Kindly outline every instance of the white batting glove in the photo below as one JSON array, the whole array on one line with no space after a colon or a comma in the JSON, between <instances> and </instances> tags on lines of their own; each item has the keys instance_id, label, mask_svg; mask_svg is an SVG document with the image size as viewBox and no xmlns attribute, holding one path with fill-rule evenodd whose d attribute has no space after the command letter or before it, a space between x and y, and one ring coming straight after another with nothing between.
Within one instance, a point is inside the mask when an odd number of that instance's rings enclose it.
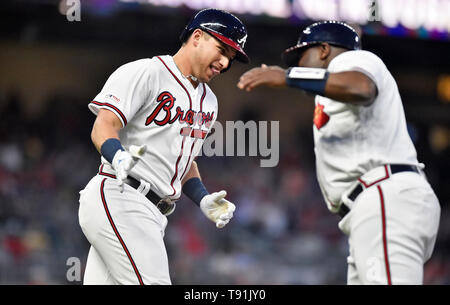
<instances>
[{"instance_id":1,"label":"white batting glove","mask_svg":"<svg viewBox=\"0 0 450 305\"><path fill-rule=\"evenodd\" d=\"M224 199L227 194L225 190L221 190L223 191L213 193L208 195L204 196L200 202L200 207L202 211L209 219L215 223L217 228L223 228L231 219L236 208L234 204L228 200Z\"/></svg>"},{"instance_id":2,"label":"white batting glove","mask_svg":"<svg viewBox=\"0 0 450 305\"><path fill-rule=\"evenodd\" d=\"M146 150L146 145L139 146L133 145L129 147L129 151L118 150L114 156L112 161L112 165L116 173L116 180L117 180L120 192L122 193L124 188L124 181L127 177L130 171L145 152Z\"/></svg>"}]
</instances>

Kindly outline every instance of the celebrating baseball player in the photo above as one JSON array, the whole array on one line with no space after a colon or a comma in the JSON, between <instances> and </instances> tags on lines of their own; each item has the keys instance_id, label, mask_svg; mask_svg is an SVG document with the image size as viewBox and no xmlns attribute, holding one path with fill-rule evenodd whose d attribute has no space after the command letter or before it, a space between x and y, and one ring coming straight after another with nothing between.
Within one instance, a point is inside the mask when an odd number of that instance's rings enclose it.
<instances>
[{"instance_id":1,"label":"celebrating baseball player","mask_svg":"<svg viewBox=\"0 0 450 305\"><path fill-rule=\"evenodd\" d=\"M92 141L101 155L101 163L98 173L80 193L79 221L83 232L91 245L84 277L84 284L171 284L167 255L163 239L168 215L174 211L176 200L180 198L182 192L198 205L203 213L219 228L223 228L233 216L235 205L226 199L226 190L209 194L202 182L195 158L200 151L205 138L217 118L218 106L216 97L206 83L229 68L234 59L244 63L250 61L243 49L247 36L246 28L239 19L227 12L213 9L206 9L197 13L183 31L180 38L182 46L174 56L167 55L138 60L121 66L109 77L101 91L89 105L89 109L97 115L91 134Z\"/></svg>"},{"instance_id":2,"label":"celebrating baseball player","mask_svg":"<svg viewBox=\"0 0 450 305\"><path fill-rule=\"evenodd\" d=\"M360 38L353 28L342 22L325 21L315 23L305 28L296 45L286 50L282 55L284 62L291 68L284 70L280 67L262 65L243 74L238 84L239 88L248 91L262 85L277 87L294 87L316 96L313 124L317 177L324 198L330 211L339 214L342 218L338 227L349 237L349 247L347 284L423 284L423 266L432 254L439 224L440 208L438 200L424 174L424 165L418 162L415 148L408 134L404 112L396 82L381 59L371 52L361 50Z\"/></svg>"}]
</instances>

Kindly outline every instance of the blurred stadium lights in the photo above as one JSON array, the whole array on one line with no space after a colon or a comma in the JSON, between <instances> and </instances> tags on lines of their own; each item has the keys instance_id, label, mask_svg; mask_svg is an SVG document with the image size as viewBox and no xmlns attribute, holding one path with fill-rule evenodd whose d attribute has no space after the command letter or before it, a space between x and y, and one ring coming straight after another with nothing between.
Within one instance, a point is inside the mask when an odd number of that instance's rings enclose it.
<instances>
[{"instance_id":1,"label":"blurred stadium lights","mask_svg":"<svg viewBox=\"0 0 450 305\"><path fill-rule=\"evenodd\" d=\"M199 10L205 8L214 8L226 10L238 14L245 14L260 15L264 14L273 17L286 18L292 15L292 10L289 1L283 0L221 0L146 0L119 0L122 2L131 3L138 2L144 4L150 4L157 6L179 7L184 5L193 10Z\"/></svg>"},{"instance_id":2,"label":"blurred stadium lights","mask_svg":"<svg viewBox=\"0 0 450 305\"><path fill-rule=\"evenodd\" d=\"M359 24L367 27L366 32L370 34L377 34L399 36L408 36L421 38L442 39L450 39L450 0L326 0L215 0L119 0L124 3L132 3L149 4L156 6L176 7L185 6L193 10L211 7L222 9L239 14L263 15L280 18L286 18L293 22L305 20L320 20L327 19L340 20Z\"/></svg>"},{"instance_id":3,"label":"blurred stadium lights","mask_svg":"<svg viewBox=\"0 0 450 305\"><path fill-rule=\"evenodd\" d=\"M444 151L450 147L450 128L449 128L445 126L441 126L437 125L432 127L429 132L430 144L431 149L436 153L440 153L440 152Z\"/></svg>"},{"instance_id":4,"label":"blurred stadium lights","mask_svg":"<svg viewBox=\"0 0 450 305\"><path fill-rule=\"evenodd\" d=\"M445 103L450 103L450 75L441 75L438 77L437 84L437 93L440 100Z\"/></svg>"}]
</instances>

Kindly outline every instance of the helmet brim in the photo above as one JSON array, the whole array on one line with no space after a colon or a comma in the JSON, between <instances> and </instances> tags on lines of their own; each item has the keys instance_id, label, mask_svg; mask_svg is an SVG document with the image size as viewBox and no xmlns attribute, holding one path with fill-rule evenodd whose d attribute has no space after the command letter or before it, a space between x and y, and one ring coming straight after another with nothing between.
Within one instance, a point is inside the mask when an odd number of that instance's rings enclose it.
<instances>
[{"instance_id":1,"label":"helmet brim","mask_svg":"<svg viewBox=\"0 0 450 305\"><path fill-rule=\"evenodd\" d=\"M249 61L250 61L248 56L239 44L228 38L216 32L209 29L207 29L207 32L214 36L217 39L223 43L229 46L235 50L237 51L235 59L243 63L249 63Z\"/></svg>"},{"instance_id":2,"label":"helmet brim","mask_svg":"<svg viewBox=\"0 0 450 305\"><path fill-rule=\"evenodd\" d=\"M298 62L303 52L309 47L319 44L319 42L312 42L308 43L304 42L304 43L293 46L285 50L281 55L282 60L286 66L290 67L294 67L298 66Z\"/></svg>"}]
</instances>

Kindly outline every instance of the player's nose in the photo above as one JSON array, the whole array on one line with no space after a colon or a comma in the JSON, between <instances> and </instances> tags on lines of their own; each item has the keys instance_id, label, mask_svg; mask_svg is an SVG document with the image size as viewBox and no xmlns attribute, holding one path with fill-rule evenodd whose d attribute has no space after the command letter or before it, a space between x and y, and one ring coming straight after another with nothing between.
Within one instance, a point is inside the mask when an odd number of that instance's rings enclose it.
<instances>
[{"instance_id":1,"label":"player's nose","mask_svg":"<svg viewBox=\"0 0 450 305\"><path fill-rule=\"evenodd\" d=\"M227 68L230 62L230 59L226 56L222 55L219 62L221 66L221 69L223 69Z\"/></svg>"}]
</instances>

